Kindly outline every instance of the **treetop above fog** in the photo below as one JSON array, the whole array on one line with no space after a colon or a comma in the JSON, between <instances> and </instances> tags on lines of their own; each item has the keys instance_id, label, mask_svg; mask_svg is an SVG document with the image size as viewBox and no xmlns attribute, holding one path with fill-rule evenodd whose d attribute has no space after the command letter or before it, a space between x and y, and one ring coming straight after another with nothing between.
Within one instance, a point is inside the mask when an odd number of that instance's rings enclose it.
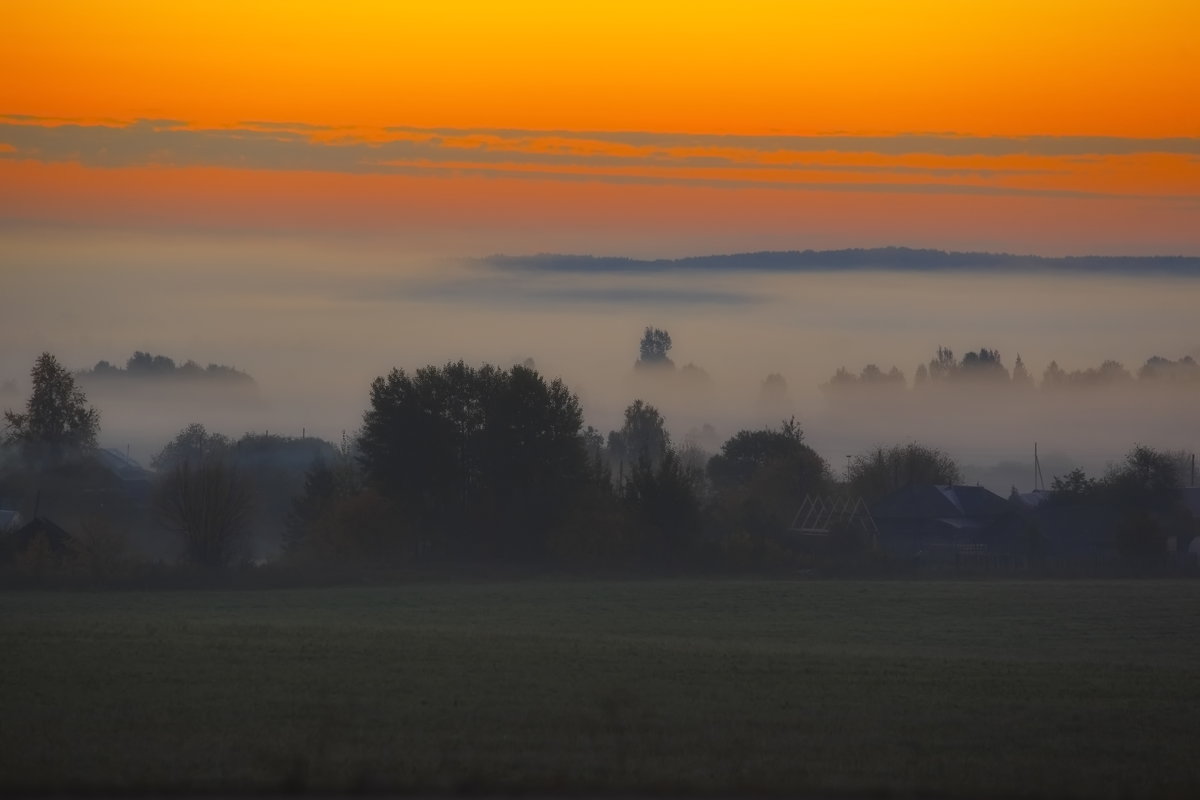
<instances>
[{"instance_id":1,"label":"treetop above fog","mask_svg":"<svg viewBox=\"0 0 1200 800\"><path fill-rule=\"evenodd\" d=\"M1121 363L1112 359L1105 360L1099 366L1067 371L1055 361L1049 362L1042 375L1039 387L1046 390L1071 389L1091 389L1132 384L1153 385L1200 386L1200 366L1190 354L1174 360L1155 355L1148 359L1135 375ZM939 346L930 361L919 365L914 373L913 388L959 385L986 385L994 387L1008 385L1020 388L1033 388L1038 385L1021 356L1017 354L1011 371L1005 366L1000 350L986 347L968 352L959 359L951 348ZM870 388L875 387L905 388L907 384L903 373L895 365L886 373L875 364L867 364L858 374L841 366L821 388L827 391L839 391L856 387Z\"/></svg>"},{"instance_id":2,"label":"treetop above fog","mask_svg":"<svg viewBox=\"0 0 1200 800\"><path fill-rule=\"evenodd\" d=\"M666 355L672 346L671 336L667 331L647 325L639 345L639 358L635 366L642 367L673 367L675 363Z\"/></svg>"},{"instance_id":3,"label":"treetop above fog","mask_svg":"<svg viewBox=\"0 0 1200 800\"><path fill-rule=\"evenodd\" d=\"M191 359L177 365L174 359L167 356L137 351L127 360L124 368L115 365L106 360L101 360L92 368L79 371L78 376L83 380L104 379L138 379L213 380L249 384L253 384L254 380L250 375L233 367L214 363L203 366Z\"/></svg>"}]
</instances>

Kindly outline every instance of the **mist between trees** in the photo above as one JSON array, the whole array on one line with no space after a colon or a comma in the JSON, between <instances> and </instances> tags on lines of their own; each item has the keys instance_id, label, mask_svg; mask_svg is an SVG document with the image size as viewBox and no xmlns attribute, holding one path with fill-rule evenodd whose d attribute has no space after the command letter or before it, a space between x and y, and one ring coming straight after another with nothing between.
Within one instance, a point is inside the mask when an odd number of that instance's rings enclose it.
<instances>
[{"instance_id":1,"label":"mist between trees","mask_svg":"<svg viewBox=\"0 0 1200 800\"><path fill-rule=\"evenodd\" d=\"M676 440L661 409L643 398L630 401L617 428L605 432L587 424L579 399L561 379L543 377L531 361L508 367L459 361L412 370L395 369L371 383L362 426L338 442L266 433L230 438L197 423L186 426L152 458L149 471L96 443L102 421L74 375L47 352L34 365L25 411L7 411L0 475L0 507L11 512L0 538L5 575L16 576L72 575L106 581L188 567L213 573L253 564L311 574L332 570L444 569L471 565L644 572L711 571L853 573L902 573L917 566L881 548L878 534L846 518L830 519L820 535L806 535L796 526L797 511L807 499L871 505L908 486L962 484L964 471L952 453L917 441L880 441L833 467L811 446L799 421L788 415L772 425L742 429L723 441L709 425ZM1175 450L1131 446L1105 473L1090 476L1081 470L1050 476L1052 503L1110 509L1124 521L1112 545L1122 562L1143 567L1160 562L1167 534L1183 552L1200 528L1179 499L1195 465L1181 440ZM1010 373L997 351L984 348L960 358L941 347L908 389L903 374L869 365L856 375L840 369L824 390L857 400L993 389L1019 393L1037 388L1018 356ZM1134 375L1118 365L1072 373L1047 368L1041 390L1161 383L1192 393L1200 383L1195 361L1152 358ZM701 392L709 376L698 365L674 366L669 332L647 326L632 368L648 388L690 386ZM761 403L785 407L787 380L772 373L761 384ZM1023 565L1037 564L1037 525L1027 525ZM156 358L138 353L126 371L153 370ZM207 369L227 381L235 370Z\"/></svg>"}]
</instances>

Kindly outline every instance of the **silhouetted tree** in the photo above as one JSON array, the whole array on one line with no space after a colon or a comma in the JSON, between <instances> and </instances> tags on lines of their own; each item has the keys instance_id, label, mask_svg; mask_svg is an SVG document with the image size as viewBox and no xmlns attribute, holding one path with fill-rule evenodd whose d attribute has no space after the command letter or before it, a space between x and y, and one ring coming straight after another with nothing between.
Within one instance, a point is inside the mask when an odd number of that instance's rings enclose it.
<instances>
[{"instance_id":1,"label":"silhouetted tree","mask_svg":"<svg viewBox=\"0 0 1200 800\"><path fill-rule=\"evenodd\" d=\"M952 349L939 346L933 359L929 362L928 371L930 379L934 381L947 380L953 377L959 368Z\"/></svg>"},{"instance_id":2,"label":"silhouetted tree","mask_svg":"<svg viewBox=\"0 0 1200 800\"><path fill-rule=\"evenodd\" d=\"M161 355L153 355L147 352L137 351L127 360L126 371L132 374L159 375L174 373L176 366L172 358Z\"/></svg>"},{"instance_id":3,"label":"silhouetted tree","mask_svg":"<svg viewBox=\"0 0 1200 800\"><path fill-rule=\"evenodd\" d=\"M99 412L88 404L84 392L78 388L71 373L61 366L52 354L45 352L38 357L31 371L32 391L23 414L9 410L4 413L7 429L5 443L19 447L28 464L32 466L53 466L88 454L96 448L99 429Z\"/></svg>"},{"instance_id":4,"label":"silhouetted tree","mask_svg":"<svg viewBox=\"0 0 1200 800\"><path fill-rule=\"evenodd\" d=\"M893 365L886 373L874 363L866 365L857 376L843 367L839 367L835 374L822 388L829 390L836 390L853 387L876 388L905 388L906 382L903 372Z\"/></svg>"},{"instance_id":5,"label":"silhouetted tree","mask_svg":"<svg viewBox=\"0 0 1200 800\"><path fill-rule=\"evenodd\" d=\"M677 563L686 558L701 529L701 506L695 490L697 476L691 473L677 454L669 449L655 466L645 459L636 463L624 487L623 495L633 519L635 541L643 559L652 563L665 564Z\"/></svg>"},{"instance_id":6,"label":"silhouetted tree","mask_svg":"<svg viewBox=\"0 0 1200 800\"><path fill-rule=\"evenodd\" d=\"M1054 476L1051 485L1051 502L1064 505L1071 505L1090 502L1095 500L1101 488L1100 484L1096 479L1088 477L1082 469L1076 468L1061 476Z\"/></svg>"},{"instance_id":7,"label":"silhouetted tree","mask_svg":"<svg viewBox=\"0 0 1200 800\"><path fill-rule=\"evenodd\" d=\"M1042 389L1068 388L1079 389L1092 389L1127 384L1133 381L1131 373L1119 362L1110 359L1104 361L1097 367L1067 372L1063 370L1053 360L1043 375Z\"/></svg>"},{"instance_id":8,"label":"silhouetted tree","mask_svg":"<svg viewBox=\"0 0 1200 800\"><path fill-rule=\"evenodd\" d=\"M183 463L198 464L204 462L223 459L230 456L233 445L230 439L221 434L208 432L205 426L199 423L191 423L183 429L158 453L151 458L151 465L154 469L165 472Z\"/></svg>"},{"instance_id":9,"label":"silhouetted tree","mask_svg":"<svg viewBox=\"0 0 1200 800\"><path fill-rule=\"evenodd\" d=\"M79 371L78 375L82 380L111 379L123 379L160 381L209 379L228 384L240 384L242 388L255 385L252 376L233 367L211 363L204 367L190 358L178 366L173 358L141 351L137 351L127 360L124 368L119 367L106 360L99 360L92 369Z\"/></svg>"},{"instance_id":10,"label":"silhouetted tree","mask_svg":"<svg viewBox=\"0 0 1200 800\"><path fill-rule=\"evenodd\" d=\"M648 367L669 367L674 365L667 355L672 346L670 334L665 330L647 326L640 343L637 366Z\"/></svg>"},{"instance_id":11,"label":"silhouetted tree","mask_svg":"<svg viewBox=\"0 0 1200 800\"><path fill-rule=\"evenodd\" d=\"M182 536L184 557L191 563L208 568L228 567L240 554L253 508L252 494L247 484L228 460L213 458L198 462L183 461L174 465L160 480L156 494L156 508L164 525Z\"/></svg>"},{"instance_id":12,"label":"silhouetted tree","mask_svg":"<svg viewBox=\"0 0 1200 800\"><path fill-rule=\"evenodd\" d=\"M616 465L625 464L628 469L644 462L651 467L657 467L670 450L671 442L663 417L655 407L638 399L625 409L623 426L620 431L609 432L608 441L609 458Z\"/></svg>"},{"instance_id":13,"label":"silhouetted tree","mask_svg":"<svg viewBox=\"0 0 1200 800\"><path fill-rule=\"evenodd\" d=\"M784 422L779 430L768 429L739 431L722 445L720 452L712 457L707 468L709 477L718 490L747 484L765 470L778 466L793 474L798 488L806 479L819 481L825 476L827 468L820 456L803 442L803 431L793 418Z\"/></svg>"},{"instance_id":14,"label":"silhouetted tree","mask_svg":"<svg viewBox=\"0 0 1200 800\"><path fill-rule=\"evenodd\" d=\"M223 435L209 432L203 424L193 423L183 429L158 453L151 458L151 466L163 474L186 462L194 466L214 461L224 461L237 470L255 497L254 516L251 526L258 544L270 551L281 543L286 547L295 530L288 520L294 498L302 492L305 472L317 458L332 462L336 452L331 444L315 437L288 437L264 433L247 433L235 442Z\"/></svg>"},{"instance_id":15,"label":"silhouetted tree","mask_svg":"<svg viewBox=\"0 0 1200 800\"><path fill-rule=\"evenodd\" d=\"M1121 463L1109 469L1103 481L1106 490L1123 505L1148 507L1169 505L1177 499L1178 491L1183 486L1182 475L1188 460L1183 452L1163 451L1141 445L1131 448Z\"/></svg>"},{"instance_id":16,"label":"silhouetted tree","mask_svg":"<svg viewBox=\"0 0 1200 800\"><path fill-rule=\"evenodd\" d=\"M1025 365L1019 353L1014 363L1011 379L1014 386L1025 388L1033 387L1033 379Z\"/></svg>"},{"instance_id":17,"label":"silhouetted tree","mask_svg":"<svg viewBox=\"0 0 1200 800\"><path fill-rule=\"evenodd\" d=\"M977 352L968 352L963 358L957 371L958 376L966 379L991 381L1010 380L1010 376L1007 370L1002 364L1000 352L994 349L982 348Z\"/></svg>"},{"instance_id":18,"label":"silhouetted tree","mask_svg":"<svg viewBox=\"0 0 1200 800\"><path fill-rule=\"evenodd\" d=\"M1103 491L1118 510L1120 516L1116 533L1116 544L1119 552L1127 558L1137 559L1161 556L1166 548L1167 527L1178 513L1180 504L1180 470L1183 459L1182 454L1159 451L1145 446L1135 446L1126 456L1122 463L1109 469L1103 481Z\"/></svg>"},{"instance_id":19,"label":"silhouetted tree","mask_svg":"<svg viewBox=\"0 0 1200 800\"><path fill-rule=\"evenodd\" d=\"M370 403L358 441L359 457L367 478L385 495L411 511L424 526L459 539L486 554L529 554L540 548L543 537L570 504L572 494L589 476L579 401L559 379L547 383L537 372L518 365L506 371L487 364L477 370L460 361L440 367L426 367L410 375L399 369L372 382Z\"/></svg>"},{"instance_id":20,"label":"silhouetted tree","mask_svg":"<svg viewBox=\"0 0 1200 800\"><path fill-rule=\"evenodd\" d=\"M1052 360L1043 373L1041 385L1043 389L1056 389L1065 386L1067 380L1065 371L1060 368L1056 361Z\"/></svg>"},{"instance_id":21,"label":"silhouetted tree","mask_svg":"<svg viewBox=\"0 0 1200 800\"><path fill-rule=\"evenodd\" d=\"M709 460L707 471L714 493L712 513L714 522L720 533L744 532L755 536L783 532L806 495L826 493L832 481L828 465L814 450L804 443L802 431L794 419L789 419L777 430L769 429L740 431L723 444L720 452Z\"/></svg>"},{"instance_id":22,"label":"silhouetted tree","mask_svg":"<svg viewBox=\"0 0 1200 800\"><path fill-rule=\"evenodd\" d=\"M859 381L859 377L854 373L848 370L844 367L839 367L827 383L822 386L823 389L830 390L838 390L856 386Z\"/></svg>"},{"instance_id":23,"label":"silhouetted tree","mask_svg":"<svg viewBox=\"0 0 1200 800\"><path fill-rule=\"evenodd\" d=\"M1174 383L1193 383L1200 382L1200 365L1190 356L1185 356L1176 361L1157 356L1153 356L1147 360L1137 373L1140 380Z\"/></svg>"},{"instance_id":24,"label":"silhouetted tree","mask_svg":"<svg viewBox=\"0 0 1200 800\"><path fill-rule=\"evenodd\" d=\"M943 451L914 443L886 448L878 447L867 453L854 456L848 466L848 482L853 491L869 501L873 501L897 489L908 485L931 484L948 485L958 483L962 480L961 472L956 462Z\"/></svg>"},{"instance_id":25,"label":"silhouetted tree","mask_svg":"<svg viewBox=\"0 0 1200 800\"><path fill-rule=\"evenodd\" d=\"M599 430L589 424L580 434L588 460L594 466L598 468L604 464L605 439L603 435Z\"/></svg>"},{"instance_id":26,"label":"silhouetted tree","mask_svg":"<svg viewBox=\"0 0 1200 800\"><path fill-rule=\"evenodd\" d=\"M1074 372L1069 375L1069 383L1083 387L1091 387L1109 385L1116 385L1128 383L1134 379L1132 375L1120 362L1110 359L1102 362L1099 368L1090 368L1081 372Z\"/></svg>"}]
</instances>

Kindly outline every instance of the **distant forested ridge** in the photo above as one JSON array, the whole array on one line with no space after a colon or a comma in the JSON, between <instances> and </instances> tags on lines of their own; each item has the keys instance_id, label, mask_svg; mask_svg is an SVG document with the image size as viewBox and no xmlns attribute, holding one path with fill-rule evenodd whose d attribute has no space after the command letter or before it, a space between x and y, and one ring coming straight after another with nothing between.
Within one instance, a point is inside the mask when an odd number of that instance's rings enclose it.
<instances>
[{"instance_id":1,"label":"distant forested ridge","mask_svg":"<svg viewBox=\"0 0 1200 800\"><path fill-rule=\"evenodd\" d=\"M785 272L865 270L1007 272L1047 272L1137 274L1148 273L1200 277L1200 256L1084 256L1050 257L979 252L963 252L897 247L864 249L773 251L647 260L619 257L581 255L541 254L525 256L494 255L483 259L485 264L500 268L587 273L607 273L684 270L751 270Z\"/></svg>"},{"instance_id":2,"label":"distant forested ridge","mask_svg":"<svg viewBox=\"0 0 1200 800\"><path fill-rule=\"evenodd\" d=\"M247 387L255 386L255 381L249 374L233 367L214 363L203 366L191 359L177 365L173 358L137 350L127 361L123 368L102 359L94 367L76 372L79 378L86 382L106 380L202 381L209 383Z\"/></svg>"},{"instance_id":3,"label":"distant forested ridge","mask_svg":"<svg viewBox=\"0 0 1200 800\"><path fill-rule=\"evenodd\" d=\"M985 386L992 388L1007 385L1020 390L1039 388L1048 392L1064 390L1100 390L1132 386L1181 388L1192 390L1200 386L1200 363L1190 354L1175 360L1156 355L1150 357L1133 373L1117 360L1107 359L1097 366L1067 371L1052 359L1038 383L1018 353L1011 371L1004 364L999 350L985 347L956 359L953 349L939 346L934 357L926 364L918 364L912 383L913 390L922 390L970 386ZM845 397L847 392L904 390L909 385L905 374L895 365L885 372L878 364L868 363L858 374L841 366L821 389Z\"/></svg>"}]
</instances>

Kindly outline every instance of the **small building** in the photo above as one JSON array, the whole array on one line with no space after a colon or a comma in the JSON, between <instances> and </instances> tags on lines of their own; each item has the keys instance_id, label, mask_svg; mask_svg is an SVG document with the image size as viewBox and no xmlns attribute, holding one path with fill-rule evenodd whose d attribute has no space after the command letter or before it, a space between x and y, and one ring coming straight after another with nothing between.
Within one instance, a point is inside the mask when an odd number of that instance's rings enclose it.
<instances>
[{"instance_id":1,"label":"small building","mask_svg":"<svg viewBox=\"0 0 1200 800\"><path fill-rule=\"evenodd\" d=\"M152 474L138 463L119 450L110 448L96 450L95 455L97 463L115 480L114 485L125 497L134 502L143 503L150 497L152 489Z\"/></svg>"},{"instance_id":2,"label":"small building","mask_svg":"<svg viewBox=\"0 0 1200 800\"><path fill-rule=\"evenodd\" d=\"M982 487L951 485L910 485L897 490L871 505L871 515L878 527L880 549L896 557L926 564L996 566L1023 563L1029 554L1029 539L1021 517L1008 501Z\"/></svg>"},{"instance_id":3,"label":"small building","mask_svg":"<svg viewBox=\"0 0 1200 800\"><path fill-rule=\"evenodd\" d=\"M17 529L0 535L0 563L12 563L26 557L35 557L39 559L47 559L61 564L70 554L74 541L73 537L64 529L56 523L44 516L35 516L32 520Z\"/></svg>"}]
</instances>

